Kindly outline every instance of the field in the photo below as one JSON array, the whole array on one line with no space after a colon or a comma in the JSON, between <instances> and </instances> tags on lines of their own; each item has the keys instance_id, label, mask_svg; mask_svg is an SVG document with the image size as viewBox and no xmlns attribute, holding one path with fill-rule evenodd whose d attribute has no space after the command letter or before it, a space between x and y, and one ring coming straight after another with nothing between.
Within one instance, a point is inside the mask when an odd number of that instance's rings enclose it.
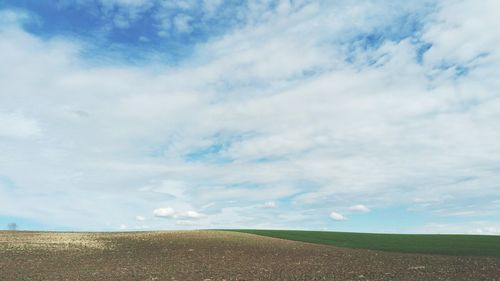
<instances>
[{"instance_id":1,"label":"field","mask_svg":"<svg viewBox=\"0 0 500 281\"><path fill-rule=\"evenodd\" d=\"M491 256L500 258L500 236L474 235L423 235L389 234L354 233L342 232L302 231L276 230L236 230L239 232L255 234L265 236L320 244L333 245L343 247L368 249L386 251L409 253L433 254L467 256Z\"/></svg>"},{"instance_id":2,"label":"field","mask_svg":"<svg viewBox=\"0 0 500 281\"><path fill-rule=\"evenodd\" d=\"M181 280L198 280L202 281L229 280L422 280L500 280L500 259L496 257L432 255L400 253L348 248L272 238L246 233L222 231L173 231L166 232L92 233L28 232L0 232L0 280Z\"/></svg>"}]
</instances>

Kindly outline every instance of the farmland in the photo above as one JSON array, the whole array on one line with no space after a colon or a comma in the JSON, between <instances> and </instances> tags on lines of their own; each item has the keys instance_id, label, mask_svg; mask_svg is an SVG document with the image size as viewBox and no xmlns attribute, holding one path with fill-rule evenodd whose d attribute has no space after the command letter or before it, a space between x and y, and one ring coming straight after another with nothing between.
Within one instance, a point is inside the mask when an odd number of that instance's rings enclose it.
<instances>
[{"instance_id":1,"label":"farmland","mask_svg":"<svg viewBox=\"0 0 500 281\"><path fill-rule=\"evenodd\" d=\"M396 234L380 234L339 232L309 231L271 230L236 230L240 232L298 241L344 247L408 253L434 254L466 256L494 256L500 258L500 236L476 235L434 235Z\"/></svg>"},{"instance_id":2,"label":"farmland","mask_svg":"<svg viewBox=\"0 0 500 281\"><path fill-rule=\"evenodd\" d=\"M0 232L0 280L199 280L203 281L226 280L406 280L499 280L500 272L500 258L494 257L433 255L391 252L349 248L272 238L246 233L223 231L170 231L164 232L85 233L38 232Z\"/></svg>"}]
</instances>

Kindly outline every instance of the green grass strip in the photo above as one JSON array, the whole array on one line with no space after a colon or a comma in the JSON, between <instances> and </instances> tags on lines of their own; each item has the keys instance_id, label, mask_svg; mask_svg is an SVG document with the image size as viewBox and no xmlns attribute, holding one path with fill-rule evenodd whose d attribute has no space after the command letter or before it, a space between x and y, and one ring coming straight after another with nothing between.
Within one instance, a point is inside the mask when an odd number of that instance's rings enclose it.
<instances>
[{"instance_id":1,"label":"green grass strip","mask_svg":"<svg viewBox=\"0 0 500 281\"><path fill-rule=\"evenodd\" d=\"M342 247L367 249L396 252L448 255L463 256L485 256L500 257L500 236L476 235L439 235L401 234L381 234L359 233L314 231L269 230L258 230L245 229L241 230L227 230L277 238L306 242L320 244L333 245Z\"/></svg>"}]
</instances>

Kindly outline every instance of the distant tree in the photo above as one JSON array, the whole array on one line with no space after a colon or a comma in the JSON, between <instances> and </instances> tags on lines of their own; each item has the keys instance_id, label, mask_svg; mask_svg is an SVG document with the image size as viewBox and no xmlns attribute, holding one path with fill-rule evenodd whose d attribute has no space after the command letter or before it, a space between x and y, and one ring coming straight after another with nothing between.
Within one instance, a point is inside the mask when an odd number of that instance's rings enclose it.
<instances>
[{"instance_id":1,"label":"distant tree","mask_svg":"<svg viewBox=\"0 0 500 281\"><path fill-rule=\"evenodd\" d=\"M15 231L19 228L18 227L17 223L13 222L8 224L8 229L12 231Z\"/></svg>"}]
</instances>

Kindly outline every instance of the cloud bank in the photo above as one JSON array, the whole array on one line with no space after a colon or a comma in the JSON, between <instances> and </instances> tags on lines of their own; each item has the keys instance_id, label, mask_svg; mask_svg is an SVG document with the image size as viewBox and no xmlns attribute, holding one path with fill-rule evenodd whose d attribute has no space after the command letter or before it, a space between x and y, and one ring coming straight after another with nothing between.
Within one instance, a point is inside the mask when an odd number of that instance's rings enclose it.
<instances>
[{"instance_id":1,"label":"cloud bank","mask_svg":"<svg viewBox=\"0 0 500 281\"><path fill-rule=\"evenodd\" d=\"M369 1L328 3L320 1L277 1L274 5L258 1L240 6L226 6L225 1L204 1L201 6L189 1L176 2L175 7L163 1L101 1L97 15L113 25L93 30L91 39L48 30L28 28L38 21L50 20L20 9L4 8L0 15L0 188L0 215L38 222L50 228L92 229L143 228L145 221L151 229L230 227L336 229L331 219L344 221L345 217L330 208L349 215L348 228L363 224L363 217L376 216L378 210L401 208L411 216L425 215L425 219L398 231L426 231L428 225L448 224L453 213L483 232L497 229L500 208L498 204L500 175L500 92L500 34L484 31L498 25L496 1L434 1L411 3ZM140 64L128 63L107 54L100 44L123 30L132 30L153 12L154 19L135 41L120 42L117 52L146 54ZM159 47L163 39L181 44L174 52ZM235 22L229 22L223 10L240 15ZM92 9L88 1L78 1L83 9ZM161 55L177 57L171 62L164 62ZM474 209L477 216L464 215ZM136 45L154 41L156 45ZM365 231L380 230L366 226Z\"/></svg>"}]
</instances>

